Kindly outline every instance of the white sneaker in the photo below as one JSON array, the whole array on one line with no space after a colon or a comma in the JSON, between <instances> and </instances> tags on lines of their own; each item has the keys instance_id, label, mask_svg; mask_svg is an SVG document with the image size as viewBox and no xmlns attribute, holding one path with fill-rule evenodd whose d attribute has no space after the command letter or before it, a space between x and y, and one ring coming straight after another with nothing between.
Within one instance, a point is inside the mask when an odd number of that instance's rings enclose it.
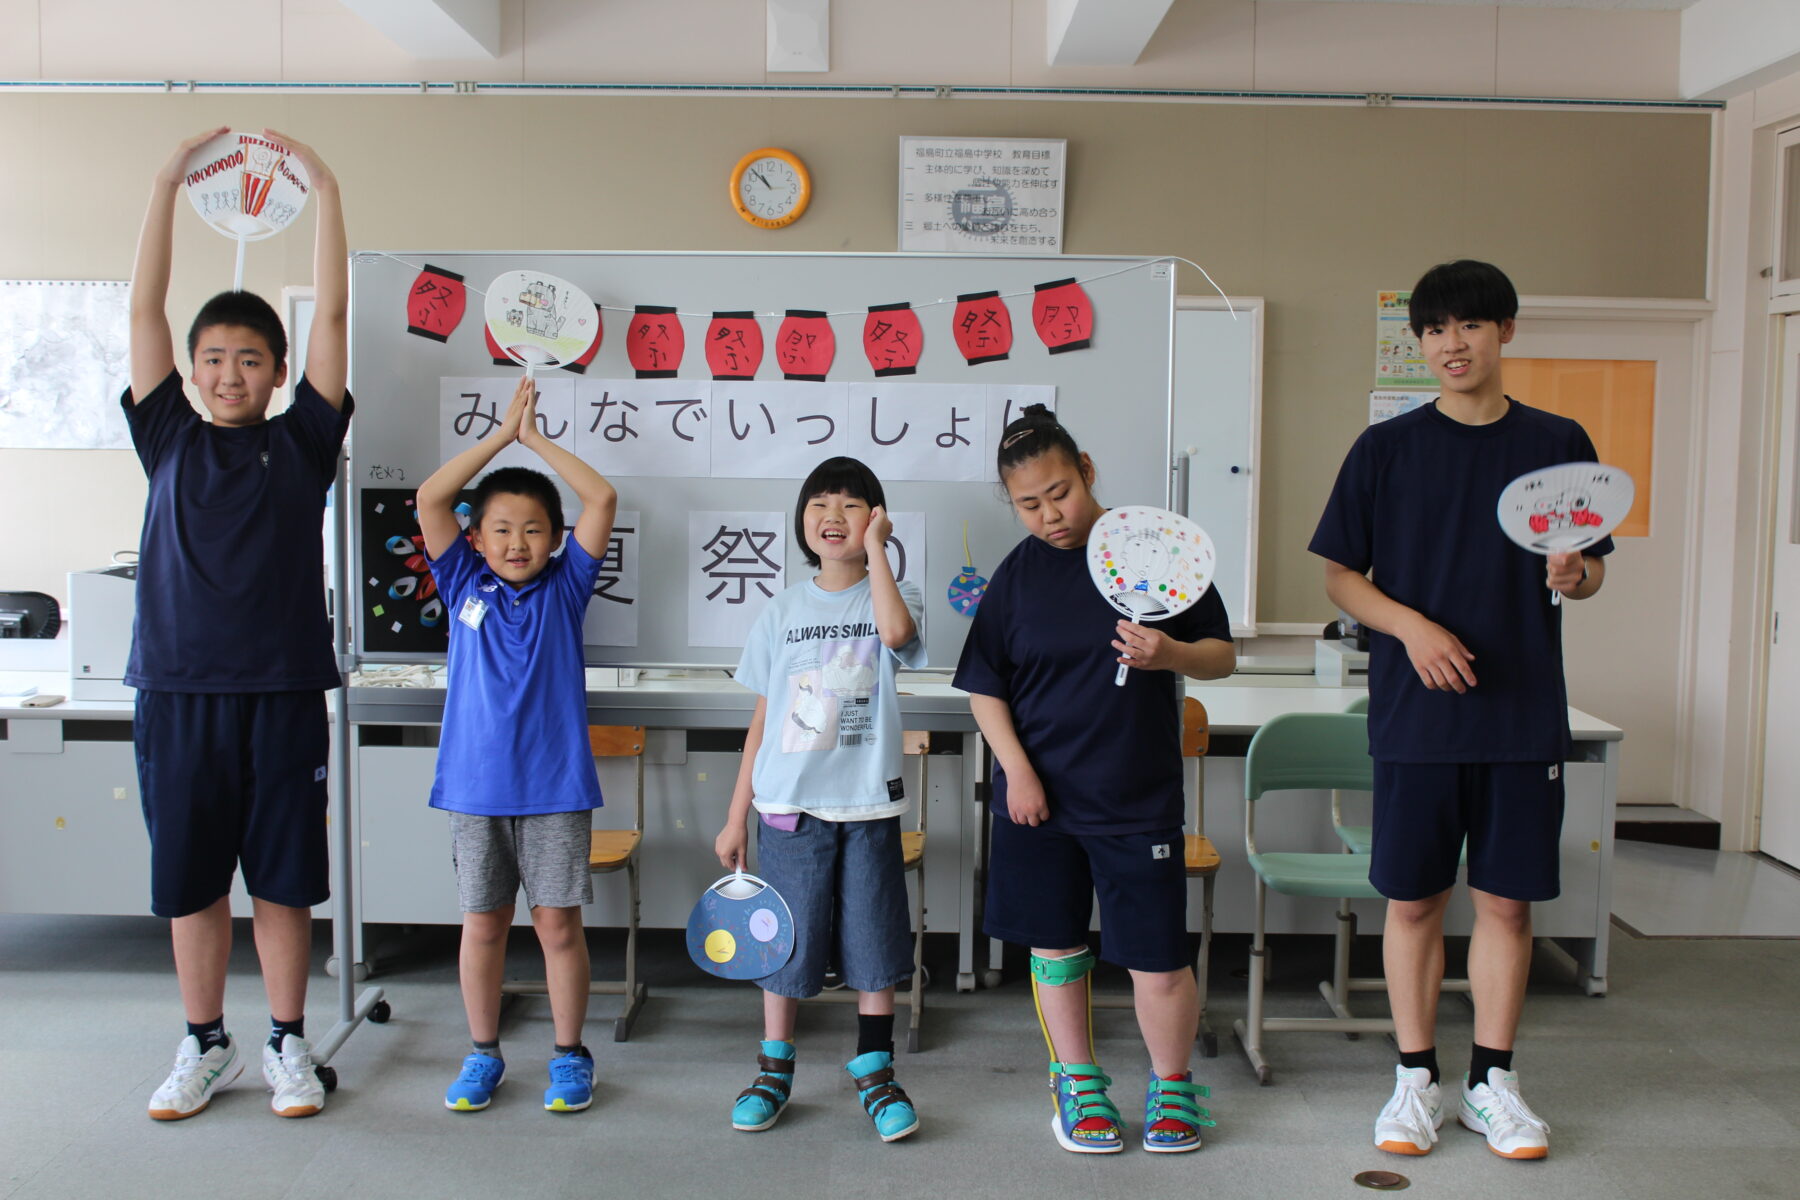
<instances>
[{"instance_id":1,"label":"white sneaker","mask_svg":"<svg viewBox=\"0 0 1800 1200\"><path fill-rule=\"evenodd\" d=\"M270 1105L276 1115L284 1117L306 1117L318 1113L324 1105L325 1091L317 1076L310 1054L310 1044L303 1039L288 1034L283 1036L281 1052L277 1052L265 1042L262 1055L262 1071L265 1082L274 1094Z\"/></svg>"},{"instance_id":2,"label":"white sneaker","mask_svg":"<svg viewBox=\"0 0 1800 1200\"><path fill-rule=\"evenodd\" d=\"M1542 1159L1547 1157L1548 1125L1527 1106L1519 1093L1518 1074L1495 1067L1489 1069L1488 1080L1469 1087L1465 1076L1458 1121L1467 1128L1485 1135L1490 1149L1498 1155L1512 1159Z\"/></svg>"},{"instance_id":3,"label":"white sneaker","mask_svg":"<svg viewBox=\"0 0 1800 1200\"><path fill-rule=\"evenodd\" d=\"M1377 1148L1392 1153L1413 1156L1427 1155L1438 1140L1438 1131L1444 1121L1439 1084L1431 1081L1429 1069L1397 1066L1395 1091L1375 1123L1374 1142Z\"/></svg>"},{"instance_id":4,"label":"white sneaker","mask_svg":"<svg viewBox=\"0 0 1800 1200\"><path fill-rule=\"evenodd\" d=\"M179 1120L199 1113L207 1107L214 1092L228 1086L241 1076L243 1065L236 1042L232 1039L203 1053L197 1036L187 1035L179 1044L174 1065L169 1075L148 1102L148 1115L155 1120Z\"/></svg>"}]
</instances>

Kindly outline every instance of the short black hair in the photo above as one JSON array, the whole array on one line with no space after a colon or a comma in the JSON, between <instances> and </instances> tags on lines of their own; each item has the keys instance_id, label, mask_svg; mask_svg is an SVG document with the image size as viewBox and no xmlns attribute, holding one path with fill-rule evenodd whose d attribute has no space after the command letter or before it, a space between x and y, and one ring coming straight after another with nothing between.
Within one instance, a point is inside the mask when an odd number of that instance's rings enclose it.
<instances>
[{"instance_id":1,"label":"short black hair","mask_svg":"<svg viewBox=\"0 0 1800 1200\"><path fill-rule=\"evenodd\" d=\"M868 466L853 457L837 456L821 462L807 477L800 488L794 515L795 538L808 564L817 568L821 560L807 543L803 515L810 500L817 496L839 494L862 500L872 508L886 505L885 495L881 482Z\"/></svg>"},{"instance_id":2,"label":"short black hair","mask_svg":"<svg viewBox=\"0 0 1800 1200\"><path fill-rule=\"evenodd\" d=\"M1081 464L1081 453L1073 437L1044 404L1032 404L1025 407L1019 417L1005 427L997 453L997 470L1003 482L1008 473L1025 462L1052 451L1061 451L1079 471Z\"/></svg>"},{"instance_id":3,"label":"short black hair","mask_svg":"<svg viewBox=\"0 0 1800 1200\"><path fill-rule=\"evenodd\" d=\"M192 361L202 330L218 326L239 326L247 328L264 337L276 365L285 363L288 352L288 340L279 316L264 298L247 291L223 291L206 302L195 316L188 335L188 351Z\"/></svg>"},{"instance_id":4,"label":"short black hair","mask_svg":"<svg viewBox=\"0 0 1800 1200\"><path fill-rule=\"evenodd\" d=\"M501 494L519 495L540 501L551 520L553 537L561 538L564 528L564 517L560 495L554 481L543 473L526 467L504 467L490 471L478 483L470 503L470 528L479 528L489 502L493 496Z\"/></svg>"},{"instance_id":5,"label":"short black hair","mask_svg":"<svg viewBox=\"0 0 1800 1200\"><path fill-rule=\"evenodd\" d=\"M1421 336L1427 326L1444 324L1452 319L1500 322L1516 318L1519 306L1516 290L1506 275L1490 263L1463 259L1434 266L1413 287L1409 307L1410 324L1415 336Z\"/></svg>"}]
</instances>

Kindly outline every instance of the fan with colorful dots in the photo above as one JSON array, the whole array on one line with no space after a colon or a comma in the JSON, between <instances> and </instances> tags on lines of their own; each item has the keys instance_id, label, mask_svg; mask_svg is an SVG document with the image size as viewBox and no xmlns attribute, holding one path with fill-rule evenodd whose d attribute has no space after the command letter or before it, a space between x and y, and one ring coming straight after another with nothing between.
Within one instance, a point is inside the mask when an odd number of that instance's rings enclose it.
<instances>
[{"instance_id":1,"label":"fan with colorful dots","mask_svg":"<svg viewBox=\"0 0 1800 1200\"><path fill-rule=\"evenodd\" d=\"M1548 467L1519 476L1504 488L1497 503L1497 517L1504 534L1523 549L1542 555L1580 551L1609 536L1628 515L1635 502L1635 482L1627 471L1595 462L1574 462ZM1551 590L1551 604L1560 605L1561 594Z\"/></svg>"},{"instance_id":2,"label":"fan with colorful dots","mask_svg":"<svg viewBox=\"0 0 1800 1200\"><path fill-rule=\"evenodd\" d=\"M977 569L973 563L968 540L968 524L966 519L963 524L963 540L965 551L965 564L962 570L954 577L947 590L947 598L951 607L959 616L972 617L977 609L988 586L988 580L977 573Z\"/></svg>"},{"instance_id":3,"label":"fan with colorful dots","mask_svg":"<svg viewBox=\"0 0 1800 1200\"><path fill-rule=\"evenodd\" d=\"M1105 511L1092 527L1088 541L1088 564L1092 581L1110 604L1127 619L1136 622L1160 621L1175 616L1195 603L1210 585L1216 563L1213 543L1204 530L1187 518L1167 510L1145 506L1128 506ZM1121 662L1114 683L1123 686L1129 667Z\"/></svg>"},{"instance_id":4,"label":"fan with colorful dots","mask_svg":"<svg viewBox=\"0 0 1800 1200\"><path fill-rule=\"evenodd\" d=\"M687 949L693 961L703 970L718 977L737 980L761 979L780 969L790 959L796 942L792 913L777 891L764 880L740 871L717 880L705 890L690 915L686 930Z\"/></svg>"}]
</instances>

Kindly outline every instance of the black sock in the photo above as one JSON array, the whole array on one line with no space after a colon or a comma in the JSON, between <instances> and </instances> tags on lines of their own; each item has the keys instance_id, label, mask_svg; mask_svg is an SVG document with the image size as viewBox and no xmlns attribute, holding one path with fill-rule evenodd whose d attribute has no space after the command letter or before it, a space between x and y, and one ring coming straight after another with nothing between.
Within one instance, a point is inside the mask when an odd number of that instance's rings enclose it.
<instances>
[{"instance_id":1,"label":"black sock","mask_svg":"<svg viewBox=\"0 0 1800 1200\"><path fill-rule=\"evenodd\" d=\"M592 1059L592 1054L584 1044L578 1043L571 1046L559 1044L553 1044L555 1056L561 1056L569 1054L575 1054Z\"/></svg>"},{"instance_id":2,"label":"black sock","mask_svg":"<svg viewBox=\"0 0 1800 1200\"><path fill-rule=\"evenodd\" d=\"M473 1052L490 1057L503 1060L499 1039L490 1042L472 1041Z\"/></svg>"},{"instance_id":3,"label":"black sock","mask_svg":"<svg viewBox=\"0 0 1800 1200\"><path fill-rule=\"evenodd\" d=\"M195 1037L199 1042L203 1054L218 1046L227 1044L229 1040L224 1029L223 1015L209 1022L199 1023L187 1022L188 1034Z\"/></svg>"},{"instance_id":4,"label":"black sock","mask_svg":"<svg viewBox=\"0 0 1800 1200\"><path fill-rule=\"evenodd\" d=\"M1421 1051L1400 1053L1400 1065L1408 1069L1427 1068L1430 1073L1430 1081L1437 1084L1440 1080L1440 1073L1435 1048L1434 1046Z\"/></svg>"},{"instance_id":5,"label":"black sock","mask_svg":"<svg viewBox=\"0 0 1800 1200\"><path fill-rule=\"evenodd\" d=\"M1497 1067L1504 1072L1512 1070L1512 1050L1499 1050L1475 1044L1473 1048L1468 1082L1471 1087L1488 1082L1488 1068Z\"/></svg>"},{"instance_id":6,"label":"black sock","mask_svg":"<svg viewBox=\"0 0 1800 1200\"><path fill-rule=\"evenodd\" d=\"M291 1022L281 1021L271 1016L269 1045L279 1053L284 1036L290 1035L304 1040L304 1014Z\"/></svg>"},{"instance_id":7,"label":"black sock","mask_svg":"<svg viewBox=\"0 0 1800 1200\"><path fill-rule=\"evenodd\" d=\"M858 1013L858 1038L857 1055L873 1052L885 1052L892 1055L894 1051L893 1034L895 1018L893 1014L862 1014Z\"/></svg>"}]
</instances>

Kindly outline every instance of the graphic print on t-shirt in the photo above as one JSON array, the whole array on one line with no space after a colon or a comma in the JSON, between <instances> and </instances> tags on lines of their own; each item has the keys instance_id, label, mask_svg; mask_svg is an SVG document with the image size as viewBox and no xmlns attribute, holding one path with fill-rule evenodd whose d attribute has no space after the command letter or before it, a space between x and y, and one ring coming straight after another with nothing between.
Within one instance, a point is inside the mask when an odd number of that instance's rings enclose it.
<instances>
[{"instance_id":1,"label":"graphic print on t-shirt","mask_svg":"<svg viewBox=\"0 0 1800 1200\"><path fill-rule=\"evenodd\" d=\"M877 660L881 643L872 623L847 625L801 626L789 629L784 637L794 649L788 681L786 714L781 723L784 754L875 744L876 737L874 721Z\"/></svg>"}]
</instances>

